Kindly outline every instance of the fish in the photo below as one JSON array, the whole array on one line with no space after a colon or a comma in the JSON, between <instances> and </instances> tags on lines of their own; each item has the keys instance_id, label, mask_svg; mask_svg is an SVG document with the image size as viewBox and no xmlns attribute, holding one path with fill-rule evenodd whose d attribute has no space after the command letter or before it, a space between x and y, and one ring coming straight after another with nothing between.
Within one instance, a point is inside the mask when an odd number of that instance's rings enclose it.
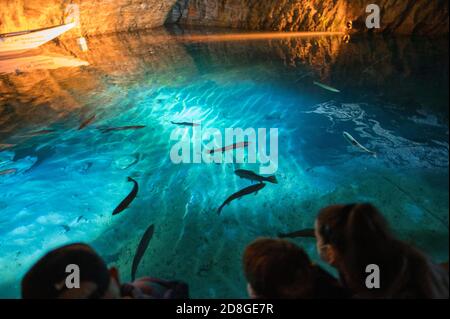
<instances>
[{"instance_id":1,"label":"fish","mask_svg":"<svg viewBox=\"0 0 450 319\"><path fill-rule=\"evenodd\" d=\"M290 233L284 234L279 234L278 237L281 238L295 238L299 237L306 238L315 238L315 230L313 229L304 229L302 230Z\"/></svg>"},{"instance_id":2,"label":"fish","mask_svg":"<svg viewBox=\"0 0 450 319\"><path fill-rule=\"evenodd\" d=\"M14 169L8 169L1 171L0 172L0 176L13 174L17 173L17 169L13 168Z\"/></svg>"},{"instance_id":3,"label":"fish","mask_svg":"<svg viewBox=\"0 0 450 319\"><path fill-rule=\"evenodd\" d=\"M55 132L55 130L51 129L48 129L44 130L36 131L28 133L27 133L21 136L26 137L32 137L36 136L47 135Z\"/></svg>"},{"instance_id":4,"label":"fish","mask_svg":"<svg viewBox=\"0 0 450 319\"><path fill-rule=\"evenodd\" d=\"M234 173L241 178L244 178L252 181L256 181L261 183L264 182L269 182L274 184L278 184L278 182L275 175L266 177L262 176L261 176L253 172L248 170L239 169L234 172Z\"/></svg>"},{"instance_id":5,"label":"fish","mask_svg":"<svg viewBox=\"0 0 450 319\"><path fill-rule=\"evenodd\" d=\"M132 281L136 280L135 279L135 275L140 262L145 253L150 241L152 238L154 234L154 225L150 225L147 229L143 235L136 250L132 263L131 276Z\"/></svg>"},{"instance_id":6,"label":"fish","mask_svg":"<svg viewBox=\"0 0 450 319\"><path fill-rule=\"evenodd\" d=\"M83 129L93 122L96 118L96 115L93 115L93 116L89 118L82 122L78 129L78 130L82 130Z\"/></svg>"},{"instance_id":7,"label":"fish","mask_svg":"<svg viewBox=\"0 0 450 319\"><path fill-rule=\"evenodd\" d=\"M3 150L14 147L17 145L15 144L0 144L0 150Z\"/></svg>"},{"instance_id":8,"label":"fish","mask_svg":"<svg viewBox=\"0 0 450 319\"><path fill-rule=\"evenodd\" d=\"M273 112L272 113L265 116L265 119L270 120L281 120L283 116L282 115L281 113Z\"/></svg>"},{"instance_id":9,"label":"fish","mask_svg":"<svg viewBox=\"0 0 450 319\"><path fill-rule=\"evenodd\" d=\"M297 83L299 82L306 77L310 76L314 73L311 71L306 73L305 73L301 75L297 78L296 78L295 82Z\"/></svg>"},{"instance_id":10,"label":"fish","mask_svg":"<svg viewBox=\"0 0 450 319\"><path fill-rule=\"evenodd\" d=\"M239 148L243 148L247 147L250 143L251 142L238 142L240 143L235 143L232 145L231 145L217 149L209 150L207 152L208 154L212 154L220 152L223 153L229 150L233 150Z\"/></svg>"},{"instance_id":11,"label":"fish","mask_svg":"<svg viewBox=\"0 0 450 319\"><path fill-rule=\"evenodd\" d=\"M63 225L59 225L65 230L66 233L70 231L71 230L69 226L64 224Z\"/></svg>"},{"instance_id":12,"label":"fish","mask_svg":"<svg viewBox=\"0 0 450 319\"><path fill-rule=\"evenodd\" d=\"M313 84L322 88L329 91L336 93L340 93L340 90L337 89L332 87L316 81L314 81Z\"/></svg>"},{"instance_id":13,"label":"fish","mask_svg":"<svg viewBox=\"0 0 450 319\"><path fill-rule=\"evenodd\" d=\"M361 144L352 136L347 132L343 132L343 135L346 140L352 145L362 150L363 151L368 153L374 156L374 157L378 157L377 156L376 152L374 152L368 149Z\"/></svg>"},{"instance_id":14,"label":"fish","mask_svg":"<svg viewBox=\"0 0 450 319\"><path fill-rule=\"evenodd\" d=\"M129 177L128 178L128 182L133 182L134 185L132 190L129 194L114 210L112 215L116 215L128 208L128 207L131 203L136 197L139 189L139 185L138 184L133 178Z\"/></svg>"},{"instance_id":15,"label":"fish","mask_svg":"<svg viewBox=\"0 0 450 319\"><path fill-rule=\"evenodd\" d=\"M219 207L218 211L218 215L220 215L223 208L234 200L253 193L257 194L260 190L264 188L266 185L265 183L260 183L253 185L243 189L233 194L225 200L225 202Z\"/></svg>"},{"instance_id":16,"label":"fish","mask_svg":"<svg viewBox=\"0 0 450 319\"><path fill-rule=\"evenodd\" d=\"M15 151L15 155L13 161L17 162L21 160L28 160L31 153L36 159L34 163L28 170L28 171L36 169L38 167L48 159L52 157L56 153L54 147L49 145L37 148L32 145L22 147Z\"/></svg>"},{"instance_id":17,"label":"fish","mask_svg":"<svg viewBox=\"0 0 450 319\"><path fill-rule=\"evenodd\" d=\"M79 223L84 220L87 221L87 219L82 215L81 215L76 219L76 223Z\"/></svg>"},{"instance_id":18,"label":"fish","mask_svg":"<svg viewBox=\"0 0 450 319\"><path fill-rule=\"evenodd\" d=\"M99 129L104 133L105 133L113 131L118 131L133 130L142 129L146 127L147 126L141 125L138 125L134 126L127 126L119 127L107 128Z\"/></svg>"},{"instance_id":19,"label":"fish","mask_svg":"<svg viewBox=\"0 0 450 319\"><path fill-rule=\"evenodd\" d=\"M196 127L200 126L199 124L191 122L175 122L171 121L171 123L175 125L186 126Z\"/></svg>"},{"instance_id":20,"label":"fish","mask_svg":"<svg viewBox=\"0 0 450 319\"><path fill-rule=\"evenodd\" d=\"M85 174L86 174L93 165L93 163L91 162L87 162L83 163L83 165L79 170L80 173Z\"/></svg>"}]
</instances>

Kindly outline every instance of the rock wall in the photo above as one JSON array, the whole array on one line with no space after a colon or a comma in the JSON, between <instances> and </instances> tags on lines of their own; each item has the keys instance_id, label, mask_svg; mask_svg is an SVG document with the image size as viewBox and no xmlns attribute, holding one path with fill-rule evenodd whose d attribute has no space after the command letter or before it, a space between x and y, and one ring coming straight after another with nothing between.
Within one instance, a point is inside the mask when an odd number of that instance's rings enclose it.
<instances>
[{"instance_id":1,"label":"rock wall","mask_svg":"<svg viewBox=\"0 0 450 319\"><path fill-rule=\"evenodd\" d=\"M348 21L355 21L354 26L363 30L366 17L365 9L368 4L374 2L380 6L382 11L382 23L380 31L393 32L403 34L425 34L430 35L449 34L448 0L278 0L0 0L0 34L4 33L50 26L63 23L65 9L69 3L79 5L81 17L81 28L67 33L66 37L81 35L91 35L150 28L166 23L177 23L189 25L214 26L256 30L297 31L343 31Z\"/></svg>"},{"instance_id":2,"label":"rock wall","mask_svg":"<svg viewBox=\"0 0 450 319\"><path fill-rule=\"evenodd\" d=\"M69 4L78 4L80 11L80 29L70 31L66 36L75 36L79 33L86 35L102 34L123 31L129 31L150 28L163 25L176 0L0 0L0 34L10 32L40 28L61 24L64 20L65 10Z\"/></svg>"},{"instance_id":3,"label":"rock wall","mask_svg":"<svg viewBox=\"0 0 450 319\"><path fill-rule=\"evenodd\" d=\"M386 32L402 34L421 34L434 35L449 34L448 0L325 0L321 1L317 0L178 0L169 17L169 21L189 25L216 26L255 30L296 31L344 31L348 21L353 21L356 29L365 30L366 8L369 3L377 3L381 9L381 28L376 32Z\"/></svg>"}]
</instances>

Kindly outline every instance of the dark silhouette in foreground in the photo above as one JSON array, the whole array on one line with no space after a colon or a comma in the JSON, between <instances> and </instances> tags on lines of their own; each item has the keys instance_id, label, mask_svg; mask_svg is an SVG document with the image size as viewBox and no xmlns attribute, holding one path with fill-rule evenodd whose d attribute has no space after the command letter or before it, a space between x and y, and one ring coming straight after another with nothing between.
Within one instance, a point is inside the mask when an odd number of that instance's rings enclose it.
<instances>
[{"instance_id":1,"label":"dark silhouette in foreground","mask_svg":"<svg viewBox=\"0 0 450 319\"><path fill-rule=\"evenodd\" d=\"M89 246L84 244L72 244L55 249L44 256L29 270L23 279L21 284L22 298L27 299L118 299L122 298L129 299L187 299L189 295L188 287L185 283L176 281L168 281L147 277L142 278L131 283L121 284L117 269L113 268L108 269L103 259ZM69 265L76 265L80 271L66 272ZM77 274L79 278L79 288L67 284L75 284Z\"/></svg>"},{"instance_id":2,"label":"dark silhouette in foreground","mask_svg":"<svg viewBox=\"0 0 450 319\"><path fill-rule=\"evenodd\" d=\"M248 291L251 298L256 299L339 299L351 297L349 292L344 289L336 279L318 266L313 264L303 249L288 241L280 239L273 239L263 238L255 241L246 248L243 259L244 272L248 283Z\"/></svg>"},{"instance_id":3,"label":"dark silhouette in foreground","mask_svg":"<svg viewBox=\"0 0 450 319\"><path fill-rule=\"evenodd\" d=\"M341 282L353 292L355 298L432 299L447 299L449 295L449 273L440 265L434 264L427 256L413 247L395 238L391 232L385 219L375 207L369 204L352 204L348 205L337 205L324 208L319 214L316 221L316 234L318 251L322 259L338 270L340 274ZM378 289L371 289L366 282L368 275L366 271L368 265L376 265L379 269L380 282L382 283Z\"/></svg>"}]
</instances>

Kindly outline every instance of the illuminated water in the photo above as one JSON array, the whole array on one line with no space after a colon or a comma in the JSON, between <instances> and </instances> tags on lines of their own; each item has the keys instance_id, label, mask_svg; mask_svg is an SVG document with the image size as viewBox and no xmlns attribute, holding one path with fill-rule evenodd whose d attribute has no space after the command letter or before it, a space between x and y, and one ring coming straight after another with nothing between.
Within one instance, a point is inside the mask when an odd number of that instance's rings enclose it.
<instances>
[{"instance_id":1,"label":"illuminated water","mask_svg":"<svg viewBox=\"0 0 450 319\"><path fill-rule=\"evenodd\" d=\"M448 261L448 58L447 39L355 39L347 45L338 37L244 42L186 43L174 38L162 43L152 42L152 32L89 39L91 50L87 55L71 50L78 58L90 62L88 67L20 72L0 76L0 144L16 144L0 152L0 171L15 169L17 173L0 175L0 297L18 297L21 277L32 263L51 248L70 242L82 241L92 244L110 264L118 266L124 281L129 279L133 255L142 234L151 223L157 230L137 274L184 280L190 283L192 297L245 297L245 285L240 268L241 254L246 244L255 238L311 227L318 209L328 204L339 202L370 201L380 206L398 235L425 250L437 261ZM231 203L218 217L216 210L229 195L251 184L232 174L236 166L257 170L258 165L174 165L170 160L172 121L201 121L204 127L279 128L279 185L268 184L259 194ZM115 217L111 212L131 189L127 176L133 176L140 184L139 194L129 209ZM377 152L376 158L352 148L341 135L347 130L366 147ZM127 126L146 125L144 129L103 133L99 128ZM300 238L297 243L302 244L316 261L314 241ZM333 93L313 85L314 80L339 88L342 93ZM95 114L97 119L84 130L77 130L80 122ZM30 132L52 129L52 133L30 136ZM56 46L47 48L60 53L62 49Z\"/></svg>"}]
</instances>

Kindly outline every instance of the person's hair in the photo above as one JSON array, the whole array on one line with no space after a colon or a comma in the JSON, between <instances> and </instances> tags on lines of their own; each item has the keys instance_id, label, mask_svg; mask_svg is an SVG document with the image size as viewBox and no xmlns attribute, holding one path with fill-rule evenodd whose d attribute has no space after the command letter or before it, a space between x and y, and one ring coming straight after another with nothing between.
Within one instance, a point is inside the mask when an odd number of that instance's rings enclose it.
<instances>
[{"instance_id":1,"label":"person's hair","mask_svg":"<svg viewBox=\"0 0 450 319\"><path fill-rule=\"evenodd\" d=\"M429 291L427 283L427 262L425 256L410 246L396 239L391 232L387 222L377 208L370 204L352 204L348 205L338 205L325 208L318 215L318 230L324 245L331 245L337 252L340 259L337 266L346 285L358 295L376 297L395 297L399 295L415 297L426 297ZM379 266L381 289L369 289L366 285L366 279L369 275L366 271L366 266L373 264Z\"/></svg>"},{"instance_id":2,"label":"person's hair","mask_svg":"<svg viewBox=\"0 0 450 319\"><path fill-rule=\"evenodd\" d=\"M312 265L308 256L301 248L286 240L261 238L250 244L245 250L243 260L244 272L248 282L256 294L258 298L288 299L303 298L312 298L308 294L313 290Z\"/></svg>"},{"instance_id":3,"label":"person's hair","mask_svg":"<svg viewBox=\"0 0 450 319\"><path fill-rule=\"evenodd\" d=\"M27 273L24 277L21 284L22 298L27 299L52 299L57 298L69 288L66 287L65 280L71 274L66 272L67 265L75 265L79 267L80 272L80 285L84 282L90 282L96 284L96 290L88 296L83 296L83 298L94 299L101 298L106 292L110 283L110 275L107 267L105 263L92 248L84 244L73 244L58 248L48 253L37 262Z\"/></svg>"}]
</instances>

